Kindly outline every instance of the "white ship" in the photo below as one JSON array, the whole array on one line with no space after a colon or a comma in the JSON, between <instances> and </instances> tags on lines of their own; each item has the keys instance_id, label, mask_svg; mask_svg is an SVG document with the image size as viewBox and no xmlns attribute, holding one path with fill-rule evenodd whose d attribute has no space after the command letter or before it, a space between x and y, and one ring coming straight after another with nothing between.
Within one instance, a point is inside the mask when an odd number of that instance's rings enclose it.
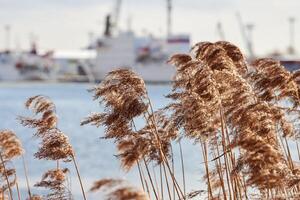
<instances>
[{"instance_id":1,"label":"white ship","mask_svg":"<svg viewBox=\"0 0 300 200\"><path fill-rule=\"evenodd\" d=\"M188 52L190 48L189 37L186 35L182 35L172 36L167 39L145 38L137 38L133 32L123 32L113 37L105 37L99 41L101 45L97 47L97 56L95 62L95 64L92 69L94 76L96 80L102 80L107 73L113 69L123 67L132 69L143 78L147 82L170 82L175 72L175 69L166 63L171 54L178 53Z\"/></svg>"},{"instance_id":2,"label":"white ship","mask_svg":"<svg viewBox=\"0 0 300 200\"><path fill-rule=\"evenodd\" d=\"M175 69L166 63L170 56L175 53L187 53L190 49L190 38L188 34L172 34L171 29L171 1L167 0L167 33L165 38L158 38L151 36L137 37L134 32L129 29L128 31L118 31L117 26L121 1L117 0L114 14L106 16L104 36L100 38L97 38L89 47L97 51L97 56L92 71L96 80L102 80L108 72L116 68L124 67L126 68L130 68L138 74L147 82L170 82L175 72Z\"/></svg>"},{"instance_id":3,"label":"white ship","mask_svg":"<svg viewBox=\"0 0 300 200\"><path fill-rule=\"evenodd\" d=\"M54 62L50 55L39 55L34 52L13 52L7 51L0 54L0 81L15 81L38 80L55 80L55 73Z\"/></svg>"},{"instance_id":4,"label":"white ship","mask_svg":"<svg viewBox=\"0 0 300 200\"><path fill-rule=\"evenodd\" d=\"M90 82L95 82L94 76L91 70L94 67L90 67L95 64L96 54L95 50L71 50L43 51L39 52L35 51L25 52L11 52L7 51L2 53L0 51L0 81L67 81Z\"/></svg>"}]
</instances>

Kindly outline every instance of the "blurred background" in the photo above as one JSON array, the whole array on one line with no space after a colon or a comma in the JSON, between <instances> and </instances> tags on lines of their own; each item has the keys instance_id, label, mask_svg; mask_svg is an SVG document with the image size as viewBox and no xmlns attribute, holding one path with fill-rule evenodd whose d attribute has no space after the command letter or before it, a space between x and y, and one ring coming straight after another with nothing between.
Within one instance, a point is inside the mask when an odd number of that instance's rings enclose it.
<instances>
[{"instance_id":1,"label":"blurred background","mask_svg":"<svg viewBox=\"0 0 300 200\"><path fill-rule=\"evenodd\" d=\"M299 29L298 23L300 2L296 0L266 0L262 1L256 0L251 1L243 0L212 0L208 1L202 0L155 0L148 2L143 2L135 0L91 0L87 1L79 0L57 0L47 1L29 0L25 1L9 0L0 0L1 9L0 16L0 66L7 65L0 68L0 80L29 80L90 81L101 80L107 72L116 66L124 66L136 69L147 82L167 82L171 80L172 70L163 67L169 56L175 53L184 53L188 52L192 44L202 41L210 41L227 40L239 46L249 60L259 57L272 57L281 61L292 70L299 67L299 59L297 47L300 43L297 33ZM152 77L158 66L163 71L156 77Z\"/></svg>"},{"instance_id":2,"label":"blurred background","mask_svg":"<svg viewBox=\"0 0 300 200\"><path fill-rule=\"evenodd\" d=\"M146 2L135 0L123 0L117 5L116 1L108 0L54 0L50 1L42 0L28 0L24 1L12 0L1 0L0 24L2 28L0 32L0 49L7 49L6 26L10 27L10 37L9 48L15 48L26 49L30 48L30 40L36 40L40 49L72 49L85 48L91 37L101 36L104 30L105 18L107 14L118 14L118 28L122 30L131 29L139 36L151 35L159 37L165 37L167 30L167 0L154 0ZM300 15L298 11L300 2L296 0L251 0L183 0L172 0L172 33L184 32L190 35L193 43L200 41L213 41L223 39L220 35L219 26L221 25L223 34L226 39L238 45L245 50L244 40L240 25L236 15L239 12L243 20L245 28L252 26L253 30L252 37L255 52L260 55L270 53L276 50L285 52L290 43L290 18L296 18L296 34L299 26L297 26L297 19ZM296 46L300 44L299 38L294 41Z\"/></svg>"},{"instance_id":3,"label":"blurred background","mask_svg":"<svg viewBox=\"0 0 300 200\"><path fill-rule=\"evenodd\" d=\"M227 40L240 47L249 62L257 57L270 57L280 60L285 67L292 71L300 68L300 40L298 32L300 32L300 0L153 0L149 1L129 0L0 0L0 129L13 129L22 140L26 153L26 159L29 164L30 181L32 185L39 180L43 172L56 165L55 163L35 160L32 154L37 151L38 141L32 138L33 130L22 127L16 119L17 115L30 115L23 105L27 98L34 95L43 94L49 96L56 104L59 117L59 128L67 134L77 153L80 167L87 189L95 179L107 177L119 177L131 180L135 185L139 185L137 170L127 173L121 170L117 159L114 144L99 139L103 134L104 128L80 127L80 120L92 112L103 110L100 104L92 101L92 95L86 90L102 80L108 72L118 67L124 67L132 69L146 81L150 96L156 109L165 106L169 101L163 97L171 91L171 83L175 70L165 62L173 53L188 53L193 44L203 41ZM192 145L194 141L183 141L188 183L187 187L188 191L205 187L200 175L203 171L201 164L203 158L193 152L201 147ZM15 164L20 177L21 189L25 193L25 182L21 162L17 160ZM81 199L75 174L72 174L74 192L76 199ZM175 157L180 155L176 144L174 149ZM41 193L35 189L35 193Z\"/></svg>"}]
</instances>

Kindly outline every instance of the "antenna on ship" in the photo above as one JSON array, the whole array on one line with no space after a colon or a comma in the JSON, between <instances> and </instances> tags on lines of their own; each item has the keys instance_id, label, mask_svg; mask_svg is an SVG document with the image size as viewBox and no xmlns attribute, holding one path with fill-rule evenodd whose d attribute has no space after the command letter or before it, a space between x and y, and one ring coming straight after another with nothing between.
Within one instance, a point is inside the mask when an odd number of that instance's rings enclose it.
<instances>
[{"instance_id":1,"label":"antenna on ship","mask_svg":"<svg viewBox=\"0 0 300 200\"><path fill-rule=\"evenodd\" d=\"M121 0L116 0L115 8L114 9L110 14L106 15L105 22L105 26L104 35L107 37L111 37L114 31L114 30L118 30L118 25L120 13L121 4Z\"/></svg>"},{"instance_id":2,"label":"antenna on ship","mask_svg":"<svg viewBox=\"0 0 300 200\"><path fill-rule=\"evenodd\" d=\"M116 5L114 13L114 28L117 29L118 29L120 13L121 5L122 1L120 0L116 0Z\"/></svg>"},{"instance_id":3,"label":"antenna on ship","mask_svg":"<svg viewBox=\"0 0 300 200\"><path fill-rule=\"evenodd\" d=\"M171 0L167 0L167 35L168 37L171 36L172 28L172 15L171 17L172 13L172 4Z\"/></svg>"},{"instance_id":4,"label":"antenna on ship","mask_svg":"<svg viewBox=\"0 0 300 200\"><path fill-rule=\"evenodd\" d=\"M38 54L37 47L37 42L38 38L37 35L36 35L32 32L29 33L30 50L30 54L34 54L34 55Z\"/></svg>"},{"instance_id":5,"label":"antenna on ship","mask_svg":"<svg viewBox=\"0 0 300 200\"><path fill-rule=\"evenodd\" d=\"M216 27L217 29L217 33L219 37L219 39L224 40L225 40L225 35L221 21L218 21L217 23L217 27Z\"/></svg>"},{"instance_id":6,"label":"antenna on ship","mask_svg":"<svg viewBox=\"0 0 300 200\"><path fill-rule=\"evenodd\" d=\"M294 17L290 17L289 19L290 33L290 45L288 49L288 53L291 54L295 54L295 45L294 47L295 43L295 19Z\"/></svg>"},{"instance_id":7,"label":"antenna on ship","mask_svg":"<svg viewBox=\"0 0 300 200\"><path fill-rule=\"evenodd\" d=\"M8 24L4 26L5 32L5 40L6 44L5 49L6 47L5 51L9 52L10 50L10 42L11 30L11 26Z\"/></svg>"}]
</instances>

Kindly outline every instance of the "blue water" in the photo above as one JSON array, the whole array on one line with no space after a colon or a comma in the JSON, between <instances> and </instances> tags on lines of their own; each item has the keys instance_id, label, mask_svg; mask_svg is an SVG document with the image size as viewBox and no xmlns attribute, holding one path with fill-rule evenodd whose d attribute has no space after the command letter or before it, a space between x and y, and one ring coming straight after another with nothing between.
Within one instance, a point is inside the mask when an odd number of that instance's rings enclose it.
<instances>
[{"instance_id":1,"label":"blue water","mask_svg":"<svg viewBox=\"0 0 300 200\"><path fill-rule=\"evenodd\" d=\"M51 84L39 83L22 83L17 84L0 84L0 129L10 129L16 132L23 143L24 148L26 152L25 157L29 167L30 183L33 191L38 194L43 193L41 189L32 187L40 179L43 172L56 166L55 162L34 159L33 155L37 150L39 141L32 137L34 130L21 126L15 118L20 115L31 116L31 112L25 109L24 103L28 97L40 94L47 95L55 102L59 119L59 128L68 135L69 139L75 150L80 170L86 191L90 188L91 184L97 179L110 177L117 178L123 178L129 180L133 185L140 186L137 169L134 169L126 173L120 167L118 159L114 155L117 153L113 142L99 139L103 134L103 128L98 128L90 126L80 126L80 121L90 113L103 110L100 104L92 100L92 95L86 91L94 85L87 84L59 84L55 83ZM199 145L193 145L192 141L183 141L183 147L186 166L187 191L205 189L202 179L201 174L204 174L200 149ZM163 107L170 101L163 96L169 93L171 89L171 85L148 85L147 88L151 99L155 109ZM81 199L80 191L74 167L70 163L65 165L71 170L71 176L72 192L76 199ZM15 160L14 164L17 170L23 196L22 199L25 199L26 193L24 173L20 160ZM174 148L176 170L180 171L179 154L179 149L177 143ZM99 199L98 194L93 194L87 191L88 199ZM181 173L177 173L180 174L177 180L181 181Z\"/></svg>"}]
</instances>

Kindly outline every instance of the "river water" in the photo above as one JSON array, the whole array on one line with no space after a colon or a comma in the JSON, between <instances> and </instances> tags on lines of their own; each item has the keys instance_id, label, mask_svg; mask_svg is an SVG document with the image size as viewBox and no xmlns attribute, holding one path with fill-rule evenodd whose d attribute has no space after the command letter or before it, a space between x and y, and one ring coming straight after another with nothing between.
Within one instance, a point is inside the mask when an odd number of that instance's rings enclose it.
<instances>
[{"instance_id":1,"label":"river water","mask_svg":"<svg viewBox=\"0 0 300 200\"><path fill-rule=\"evenodd\" d=\"M86 90L94 86L90 84L74 83L15 83L9 84L3 82L0 86L0 129L10 129L16 132L18 136L21 140L26 151L25 158L29 168L30 184L34 193L38 194L46 192L38 188L33 187L34 183L40 180L43 173L47 170L55 167L56 163L52 161L47 161L34 159L33 154L37 151L39 140L33 137L34 130L21 126L16 119L19 115L31 116L31 112L25 109L24 103L28 97L40 94L48 96L53 100L56 105L59 121L58 125L61 130L67 134L75 150L78 161L80 172L83 179L84 186L89 200L100 199L101 194L94 194L88 191L93 181L102 178L120 178L129 180L133 185L140 186L137 169L134 169L129 172L124 172L120 167L118 159L115 157L116 153L115 145L112 141L102 140L100 138L103 134L103 128L98 128L91 126L80 126L80 121L90 113L100 111L103 109L99 103L92 100L92 95ZM183 150L187 183L187 191L203 189L206 189L204 185L201 177L204 173L200 148L198 145L193 145L192 141L185 140L183 143ZM171 85L146 85L155 110L168 104L169 100L163 97L171 91ZM78 182L75 170L72 165L69 163L64 165L70 169L71 186L75 199L82 199ZM17 160L13 161L17 171L23 198L21 199L25 199L26 191L24 174L21 160ZM180 171L179 149L177 144L174 144L175 170ZM181 183L181 172L180 174L178 179Z\"/></svg>"}]
</instances>

